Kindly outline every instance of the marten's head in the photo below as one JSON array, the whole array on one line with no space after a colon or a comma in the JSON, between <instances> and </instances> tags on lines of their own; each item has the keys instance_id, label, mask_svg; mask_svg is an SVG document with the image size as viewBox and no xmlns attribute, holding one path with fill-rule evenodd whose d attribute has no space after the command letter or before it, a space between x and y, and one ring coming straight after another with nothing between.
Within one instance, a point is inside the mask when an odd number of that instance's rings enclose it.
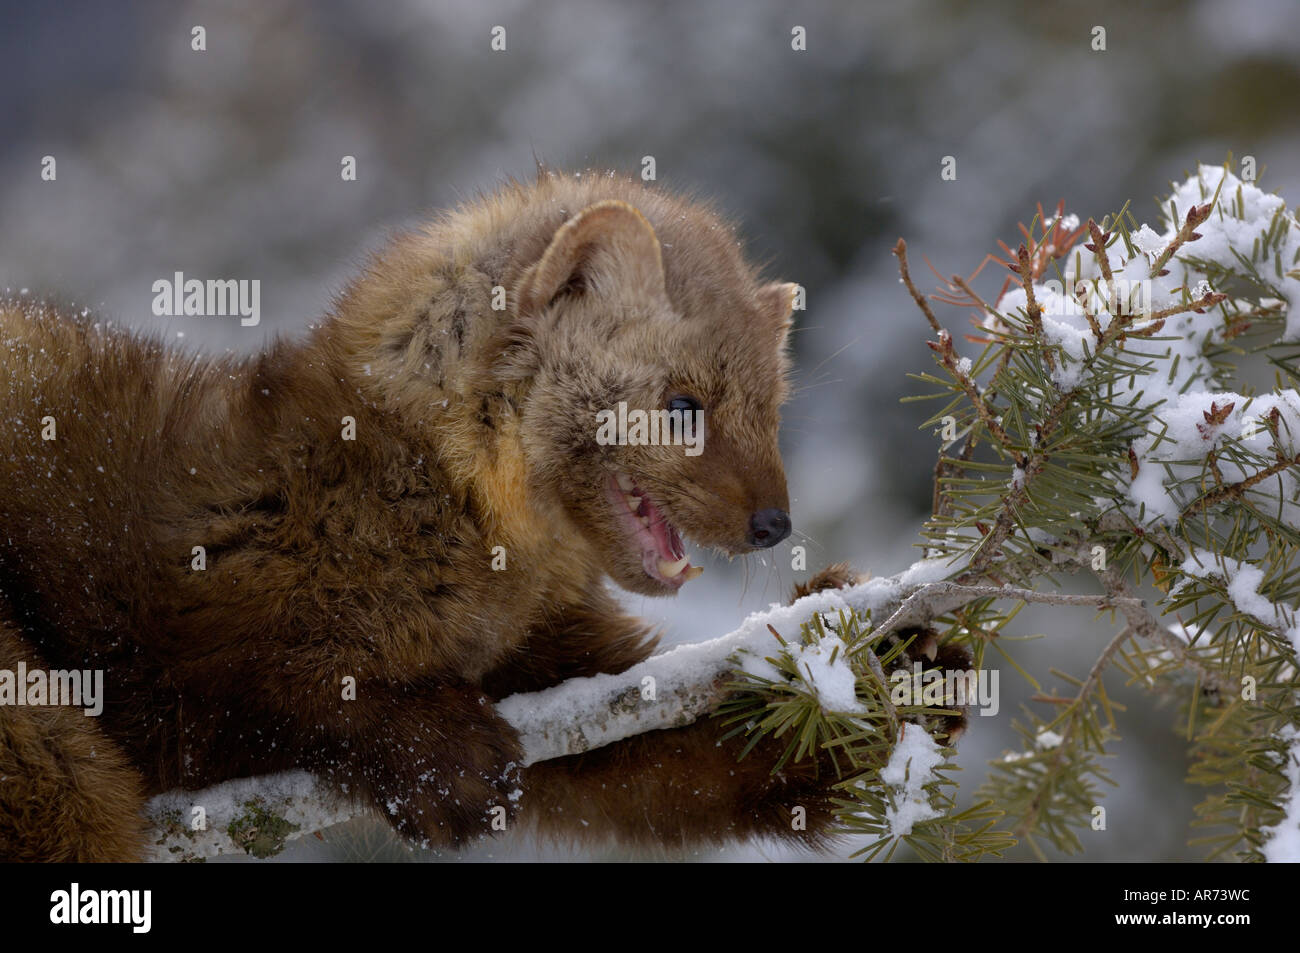
<instances>
[{"instance_id":1,"label":"marten's head","mask_svg":"<svg viewBox=\"0 0 1300 953\"><path fill-rule=\"evenodd\" d=\"M760 282L740 254L733 232L705 208L647 191L576 207L549 235L544 251L513 281L514 326L504 361L531 381L521 413L525 458L537 492L549 494L563 506L612 578L624 588L647 595L671 594L700 572L685 555L684 539L733 555L775 546L790 533L788 494L778 446L779 407L787 395L785 348L795 285Z\"/></svg>"}]
</instances>

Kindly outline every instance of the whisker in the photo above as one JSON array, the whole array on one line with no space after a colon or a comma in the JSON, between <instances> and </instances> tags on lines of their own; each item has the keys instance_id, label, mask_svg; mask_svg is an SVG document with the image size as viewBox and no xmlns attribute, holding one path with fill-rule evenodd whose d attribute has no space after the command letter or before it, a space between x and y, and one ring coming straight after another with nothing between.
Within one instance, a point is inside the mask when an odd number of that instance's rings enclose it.
<instances>
[{"instance_id":1,"label":"whisker","mask_svg":"<svg viewBox=\"0 0 1300 953\"><path fill-rule=\"evenodd\" d=\"M848 342L835 351L812 369L814 373L822 368L826 364L837 357L849 348L857 344L861 339L860 337Z\"/></svg>"}]
</instances>

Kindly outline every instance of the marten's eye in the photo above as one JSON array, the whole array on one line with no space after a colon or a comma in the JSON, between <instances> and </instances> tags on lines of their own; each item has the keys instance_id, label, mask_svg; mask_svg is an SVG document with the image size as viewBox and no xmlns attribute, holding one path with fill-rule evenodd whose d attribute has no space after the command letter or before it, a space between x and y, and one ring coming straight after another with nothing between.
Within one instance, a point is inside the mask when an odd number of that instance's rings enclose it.
<instances>
[{"instance_id":1,"label":"marten's eye","mask_svg":"<svg viewBox=\"0 0 1300 953\"><path fill-rule=\"evenodd\" d=\"M670 414L670 427L675 439L682 439L686 431L694 433L697 420L695 412L702 410L702 405L697 399L684 395L678 395L668 400L668 410Z\"/></svg>"}]
</instances>

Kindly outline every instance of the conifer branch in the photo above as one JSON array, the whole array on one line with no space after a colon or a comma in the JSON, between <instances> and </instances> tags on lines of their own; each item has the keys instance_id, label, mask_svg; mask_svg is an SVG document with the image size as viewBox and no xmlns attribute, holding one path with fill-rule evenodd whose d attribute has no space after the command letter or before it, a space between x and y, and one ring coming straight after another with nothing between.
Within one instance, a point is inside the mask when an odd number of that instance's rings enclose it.
<instances>
[{"instance_id":1,"label":"conifer branch","mask_svg":"<svg viewBox=\"0 0 1300 953\"><path fill-rule=\"evenodd\" d=\"M1205 494L1191 503L1183 512L1181 518L1186 519L1204 510L1230 500L1239 500L1247 491L1267 479L1293 467L1300 467L1300 453L1293 457L1282 457L1273 464L1240 481L1230 484L1224 483L1221 474L1215 469L1215 474L1220 484L1217 488Z\"/></svg>"},{"instance_id":2,"label":"conifer branch","mask_svg":"<svg viewBox=\"0 0 1300 953\"><path fill-rule=\"evenodd\" d=\"M648 731L683 726L716 709L726 695L739 658L747 654L760 658L768 652L767 626L797 624L815 614L841 611L884 612L905 601L906 611L889 613L889 621L878 632L932 619L987 594L932 583L913 568L896 576L875 578L849 588L812 593L789 606L750 616L736 632L707 642L677 646L622 673L575 679L541 692L512 696L499 702L497 711L519 731L526 765L579 753ZM248 850L267 857L279 852L286 842L362 815L367 811L340 798L329 787L300 771L286 774L232 781L198 792L174 791L151 800L148 816L156 834L155 860L189 860ZM194 808L202 808L205 830L193 830ZM654 679L654 700L644 699L643 690L647 678Z\"/></svg>"},{"instance_id":3,"label":"conifer branch","mask_svg":"<svg viewBox=\"0 0 1300 953\"><path fill-rule=\"evenodd\" d=\"M545 691L503 699L497 709L520 733L526 765L579 753L648 731L685 725L716 709L726 693L739 653L761 656L768 651L767 627L845 609L884 617L871 631L876 635L929 622L972 603L989 598L1102 609L1142 603L1131 596L1077 595L984 585L969 586L918 578L915 568L891 577L879 577L849 588L814 593L789 606L750 616L737 631L712 641L678 646L620 674L572 680ZM159 836L156 860L192 859L253 849L274 855L289 841L366 813L342 800L325 785L302 773L289 774L235 781L197 792L173 791L151 801L150 818ZM867 659L887 701L889 684L873 652L866 651ZM194 832L190 826L194 807L203 807L207 830ZM642 698L645 678L654 678L656 699L651 702ZM885 709L896 729L900 718L891 704Z\"/></svg>"},{"instance_id":4,"label":"conifer branch","mask_svg":"<svg viewBox=\"0 0 1300 953\"><path fill-rule=\"evenodd\" d=\"M1029 802L1029 808L1014 831L1017 837L1024 837L1033 831L1037 820L1044 807L1044 800L1051 797L1060 772L1068 763L1075 734L1081 724L1091 716L1090 697L1099 686L1102 673L1123 644L1135 633L1127 626L1112 638L1094 663L1075 696L1066 702L1064 711L1048 726L1048 730L1064 722L1066 727L1045 757L1047 769L1042 773L1038 790Z\"/></svg>"},{"instance_id":5,"label":"conifer branch","mask_svg":"<svg viewBox=\"0 0 1300 953\"><path fill-rule=\"evenodd\" d=\"M1097 573L1107 592L1117 600L1116 604L1124 616L1128 627L1141 638L1156 644L1170 652L1182 666L1195 673L1201 683L1208 689L1230 698L1241 686L1222 673L1209 667L1191 652L1186 642L1176 636L1149 611L1144 600L1131 598L1131 588L1122 574L1113 567Z\"/></svg>"},{"instance_id":6,"label":"conifer branch","mask_svg":"<svg viewBox=\"0 0 1300 953\"><path fill-rule=\"evenodd\" d=\"M1281 201L1221 169L1202 166L1162 204L1172 222L1157 244L1149 227L1131 232L1123 209L1057 243L1063 205L1040 242L1022 225L1025 242L1002 262L1014 273L991 306L955 277L935 300L979 307L986 336L980 366L996 368L982 393L948 341L935 346L950 380L927 375L947 401L943 413L974 421L959 460L941 455L934 471L938 485L924 534L931 553L968 560L952 581L970 588L1012 581L1029 589L1059 590L1056 574L1091 568L1126 625L1080 682L1078 694L1066 699L1040 692L1034 699L1055 708L1041 738L1028 729L1029 749L992 762L990 802L1022 819L1016 832L1030 841L1045 835L1062 851L1083 849L1070 828L1085 824L1098 797L1093 781L1109 781L1098 758L1109 734L1088 698L1096 692L1109 724L1114 716L1099 676L1112 663L1123 666L1137 684L1156 688L1155 675L1192 674L1199 689L1184 697L1196 782L1220 788L1200 808L1203 824L1228 828L1209 840L1218 855L1238 844L1240 857L1277 859L1300 825L1300 792L1283 802L1288 787L1278 766L1290 756L1277 738L1300 737L1300 629L1293 606L1300 604L1300 445L1300 396L1293 341L1300 335L1300 224ZM1264 351L1282 373L1270 392L1225 393L1236 355ZM959 615L958 638L990 640L1010 618L988 601ZM1062 281L1044 280L1046 269L1084 231L1090 257L1076 256ZM1244 411L1261 404L1273 445L1261 453ZM1133 587L1149 583L1164 593L1151 606L1134 596ZM1002 425L1001 433L981 424L987 416ZM1250 332L1261 341L1236 343Z\"/></svg>"}]
</instances>

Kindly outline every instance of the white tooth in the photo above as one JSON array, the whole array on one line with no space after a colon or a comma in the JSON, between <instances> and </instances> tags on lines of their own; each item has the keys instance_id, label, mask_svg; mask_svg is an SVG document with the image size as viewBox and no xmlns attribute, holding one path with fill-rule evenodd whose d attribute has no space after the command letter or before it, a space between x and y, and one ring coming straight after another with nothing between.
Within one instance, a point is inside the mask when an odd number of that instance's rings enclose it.
<instances>
[{"instance_id":1,"label":"white tooth","mask_svg":"<svg viewBox=\"0 0 1300 953\"><path fill-rule=\"evenodd\" d=\"M640 507L640 498L626 492L624 495L625 502L629 509L635 514Z\"/></svg>"},{"instance_id":2,"label":"white tooth","mask_svg":"<svg viewBox=\"0 0 1300 953\"><path fill-rule=\"evenodd\" d=\"M703 567L692 566L686 569L683 574L685 579L688 581L699 577L704 571Z\"/></svg>"},{"instance_id":3,"label":"white tooth","mask_svg":"<svg viewBox=\"0 0 1300 953\"><path fill-rule=\"evenodd\" d=\"M617 473L616 478L619 488L626 493L634 489L635 485L634 481L627 475L623 473Z\"/></svg>"},{"instance_id":4,"label":"white tooth","mask_svg":"<svg viewBox=\"0 0 1300 953\"><path fill-rule=\"evenodd\" d=\"M665 578L670 579L674 578L681 573L684 568L689 564L689 557L683 557L680 559L672 562L661 559L658 562L658 569Z\"/></svg>"}]
</instances>

